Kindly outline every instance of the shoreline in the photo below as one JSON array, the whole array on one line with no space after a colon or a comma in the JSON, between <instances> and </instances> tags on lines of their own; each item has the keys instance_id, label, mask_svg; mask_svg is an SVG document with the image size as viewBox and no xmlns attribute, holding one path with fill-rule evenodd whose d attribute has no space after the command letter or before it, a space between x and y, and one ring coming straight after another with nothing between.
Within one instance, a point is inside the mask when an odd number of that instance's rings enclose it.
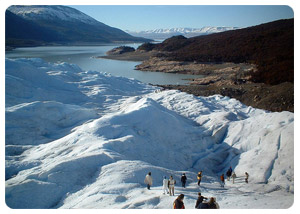
<instances>
[{"instance_id":1,"label":"shoreline","mask_svg":"<svg viewBox=\"0 0 300 214\"><path fill-rule=\"evenodd\" d=\"M116 60L127 61L131 61L142 62L146 60L148 60L158 52L153 52L135 51L133 52L128 52L120 54L111 54L103 56L97 56L94 58L100 58Z\"/></svg>"},{"instance_id":2,"label":"shoreline","mask_svg":"<svg viewBox=\"0 0 300 214\"><path fill-rule=\"evenodd\" d=\"M244 63L237 64L228 62L226 63L202 63L168 60L157 57L163 52L153 51L137 51L113 55L101 56L94 58L102 58L116 60L120 60L142 62L134 69L143 71L156 72L174 73L198 75L204 75L203 78L190 79L190 83L187 85L155 85L163 88L165 90L169 90L173 89L177 90L198 96L209 96L217 94L234 98L246 105L265 110L275 112L287 111L294 112L294 83L285 82L278 85L269 85L262 83L255 83L250 81L250 72L256 72L256 66L252 64Z\"/></svg>"},{"instance_id":3,"label":"shoreline","mask_svg":"<svg viewBox=\"0 0 300 214\"><path fill-rule=\"evenodd\" d=\"M242 85L213 85L215 84L207 85L156 85L166 90L177 90L191 94L197 96L210 96L218 94L239 100L242 103L248 106L265 110L273 112L280 112L285 111L294 112L294 84L286 82L278 85L271 86L261 83L250 83Z\"/></svg>"}]
</instances>

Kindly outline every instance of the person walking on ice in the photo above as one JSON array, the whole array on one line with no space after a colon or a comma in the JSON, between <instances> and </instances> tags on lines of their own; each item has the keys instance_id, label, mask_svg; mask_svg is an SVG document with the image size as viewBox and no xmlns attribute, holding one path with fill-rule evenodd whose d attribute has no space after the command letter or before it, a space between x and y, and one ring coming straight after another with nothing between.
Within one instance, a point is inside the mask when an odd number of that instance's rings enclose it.
<instances>
[{"instance_id":1,"label":"person walking on ice","mask_svg":"<svg viewBox=\"0 0 300 214\"><path fill-rule=\"evenodd\" d=\"M152 181L151 172L149 172L146 176L144 182L146 185L147 183L147 189L150 190L150 188L152 185L153 179Z\"/></svg>"},{"instance_id":2,"label":"person walking on ice","mask_svg":"<svg viewBox=\"0 0 300 214\"><path fill-rule=\"evenodd\" d=\"M226 173L227 179L229 181L232 174L232 168L230 165L230 167Z\"/></svg>"},{"instance_id":3,"label":"person walking on ice","mask_svg":"<svg viewBox=\"0 0 300 214\"><path fill-rule=\"evenodd\" d=\"M183 187L185 188L187 178L184 172L181 178L182 186Z\"/></svg>"},{"instance_id":4,"label":"person walking on ice","mask_svg":"<svg viewBox=\"0 0 300 214\"><path fill-rule=\"evenodd\" d=\"M223 173L220 177L220 180L221 184L220 182L222 188L223 186L224 188L225 182L225 180L224 175Z\"/></svg>"},{"instance_id":5,"label":"person walking on ice","mask_svg":"<svg viewBox=\"0 0 300 214\"><path fill-rule=\"evenodd\" d=\"M245 174L245 182L248 183L249 175L246 171Z\"/></svg>"},{"instance_id":6,"label":"person walking on ice","mask_svg":"<svg viewBox=\"0 0 300 214\"><path fill-rule=\"evenodd\" d=\"M166 176L164 176L163 183L163 194L169 194L168 187L168 180Z\"/></svg>"},{"instance_id":7,"label":"person walking on ice","mask_svg":"<svg viewBox=\"0 0 300 214\"><path fill-rule=\"evenodd\" d=\"M234 171L232 175L232 181L234 185L234 181L237 176L236 175Z\"/></svg>"},{"instance_id":8,"label":"person walking on ice","mask_svg":"<svg viewBox=\"0 0 300 214\"><path fill-rule=\"evenodd\" d=\"M170 176L170 178L168 182L168 184L170 196L174 196L174 189L176 182L173 178L173 176Z\"/></svg>"},{"instance_id":9,"label":"person walking on ice","mask_svg":"<svg viewBox=\"0 0 300 214\"><path fill-rule=\"evenodd\" d=\"M198 185L199 187L202 179L202 171L200 171L201 172L198 172L197 177L198 183Z\"/></svg>"}]
</instances>

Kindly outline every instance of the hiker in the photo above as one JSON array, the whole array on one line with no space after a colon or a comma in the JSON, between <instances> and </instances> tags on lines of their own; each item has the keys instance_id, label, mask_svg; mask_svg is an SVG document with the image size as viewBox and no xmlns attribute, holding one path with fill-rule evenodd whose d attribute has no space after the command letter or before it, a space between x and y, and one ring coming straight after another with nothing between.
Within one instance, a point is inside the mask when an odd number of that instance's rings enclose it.
<instances>
[{"instance_id":1,"label":"hiker","mask_svg":"<svg viewBox=\"0 0 300 214\"><path fill-rule=\"evenodd\" d=\"M201 195L200 191L198 194L198 198L196 202L195 208L199 209L198 208L198 207L200 204L201 203L202 203L205 198L205 200L209 199Z\"/></svg>"},{"instance_id":2,"label":"hiker","mask_svg":"<svg viewBox=\"0 0 300 214\"><path fill-rule=\"evenodd\" d=\"M169 194L168 187L168 180L166 176L164 176L163 183L163 194Z\"/></svg>"},{"instance_id":3,"label":"hiker","mask_svg":"<svg viewBox=\"0 0 300 214\"><path fill-rule=\"evenodd\" d=\"M174 202L173 204L173 208L176 209L185 209L184 202L183 204L184 194L180 194Z\"/></svg>"},{"instance_id":4,"label":"hiker","mask_svg":"<svg viewBox=\"0 0 300 214\"><path fill-rule=\"evenodd\" d=\"M149 172L146 176L144 181L145 183L146 185L147 183L147 189L150 190L150 188L152 185L153 180L152 182L151 172Z\"/></svg>"},{"instance_id":5,"label":"hiker","mask_svg":"<svg viewBox=\"0 0 300 214\"><path fill-rule=\"evenodd\" d=\"M181 178L182 186L183 187L185 188L187 178L184 172Z\"/></svg>"},{"instance_id":6,"label":"hiker","mask_svg":"<svg viewBox=\"0 0 300 214\"><path fill-rule=\"evenodd\" d=\"M246 178L245 176L245 182L248 183L249 174L246 172L245 173Z\"/></svg>"},{"instance_id":7,"label":"hiker","mask_svg":"<svg viewBox=\"0 0 300 214\"><path fill-rule=\"evenodd\" d=\"M197 176L198 182L198 186L200 186L200 184L202 177L202 171L201 171L199 172L198 172Z\"/></svg>"},{"instance_id":8,"label":"hiker","mask_svg":"<svg viewBox=\"0 0 300 214\"><path fill-rule=\"evenodd\" d=\"M220 177L221 183L221 187L224 187L225 183L225 180L224 175L223 173Z\"/></svg>"},{"instance_id":9,"label":"hiker","mask_svg":"<svg viewBox=\"0 0 300 214\"><path fill-rule=\"evenodd\" d=\"M234 171L232 175L232 181L234 185L234 181L237 176L236 175Z\"/></svg>"},{"instance_id":10,"label":"hiker","mask_svg":"<svg viewBox=\"0 0 300 214\"><path fill-rule=\"evenodd\" d=\"M169 192L170 196L174 196L174 189L176 182L173 178L173 177L171 174L169 181L168 182Z\"/></svg>"},{"instance_id":11,"label":"hiker","mask_svg":"<svg viewBox=\"0 0 300 214\"><path fill-rule=\"evenodd\" d=\"M232 170L231 165L229 169L228 169L226 173L227 179L229 181L232 174Z\"/></svg>"}]
</instances>

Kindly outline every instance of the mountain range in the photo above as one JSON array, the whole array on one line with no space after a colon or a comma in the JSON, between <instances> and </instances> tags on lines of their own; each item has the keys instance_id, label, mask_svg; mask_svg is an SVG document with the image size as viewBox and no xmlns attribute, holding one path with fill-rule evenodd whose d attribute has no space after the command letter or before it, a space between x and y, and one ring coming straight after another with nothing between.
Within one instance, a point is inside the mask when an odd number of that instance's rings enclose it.
<instances>
[{"instance_id":1,"label":"mountain range","mask_svg":"<svg viewBox=\"0 0 300 214\"><path fill-rule=\"evenodd\" d=\"M134 37L119 29L111 27L94 19L91 17L73 8L65 6L55 6L39 5L37 6L11 6L6 11L5 23L6 37L6 46L14 47L25 46L60 44L66 45L67 44L90 44L105 43L128 42L142 42L151 41L147 39Z\"/></svg>"},{"instance_id":2,"label":"mountain range","mask_svg":"<svg viewBox=\"0 0 300 214\"><path fill-rule=\"evenodd\" d=\"M150 39L166 39L173 36L182 35L188 38L196 36L205 35L222 32L230 30L235 30L240 28L236 27L217 27L207 26L209 27L195 28L176 28L160 29L141 31L129 31L127 30L126 32L134 36L142 37Z\"/></svg>"}]
</instances>

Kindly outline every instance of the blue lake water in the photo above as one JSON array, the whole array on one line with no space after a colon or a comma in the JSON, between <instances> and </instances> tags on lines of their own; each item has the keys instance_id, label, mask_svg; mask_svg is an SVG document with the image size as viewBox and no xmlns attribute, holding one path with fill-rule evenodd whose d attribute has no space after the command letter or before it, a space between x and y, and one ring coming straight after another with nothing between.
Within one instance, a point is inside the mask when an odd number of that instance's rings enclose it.
<instances>
[{"instance_id":1,"label":"blue lake water","mask_svg":"<svg viewBox=\"0 0 300 214\"><path fill-rule=\"evenodd\" d=\"M187 79L191 78L202 77L200 76L179 74L175 74L156 72L151 72L134 70L135 66L142 62L123 61L106 59L96 58L93 57L100 56L104 56L107 51L113 48L120 46L120 44L106 44L108 45L94 46L45 46L41 47L19 48L15 49L11 51L6 51L6 58L41 58L48 62L65 62L72 63L76 64L84 70L89 70L105 72L115 76L120 76L129 78L133 78L145 83L158 84L168 84L177 85L188 84L189 81ZM125 44L136 48L141 44Z\"/></svg>"}]
</instances>

